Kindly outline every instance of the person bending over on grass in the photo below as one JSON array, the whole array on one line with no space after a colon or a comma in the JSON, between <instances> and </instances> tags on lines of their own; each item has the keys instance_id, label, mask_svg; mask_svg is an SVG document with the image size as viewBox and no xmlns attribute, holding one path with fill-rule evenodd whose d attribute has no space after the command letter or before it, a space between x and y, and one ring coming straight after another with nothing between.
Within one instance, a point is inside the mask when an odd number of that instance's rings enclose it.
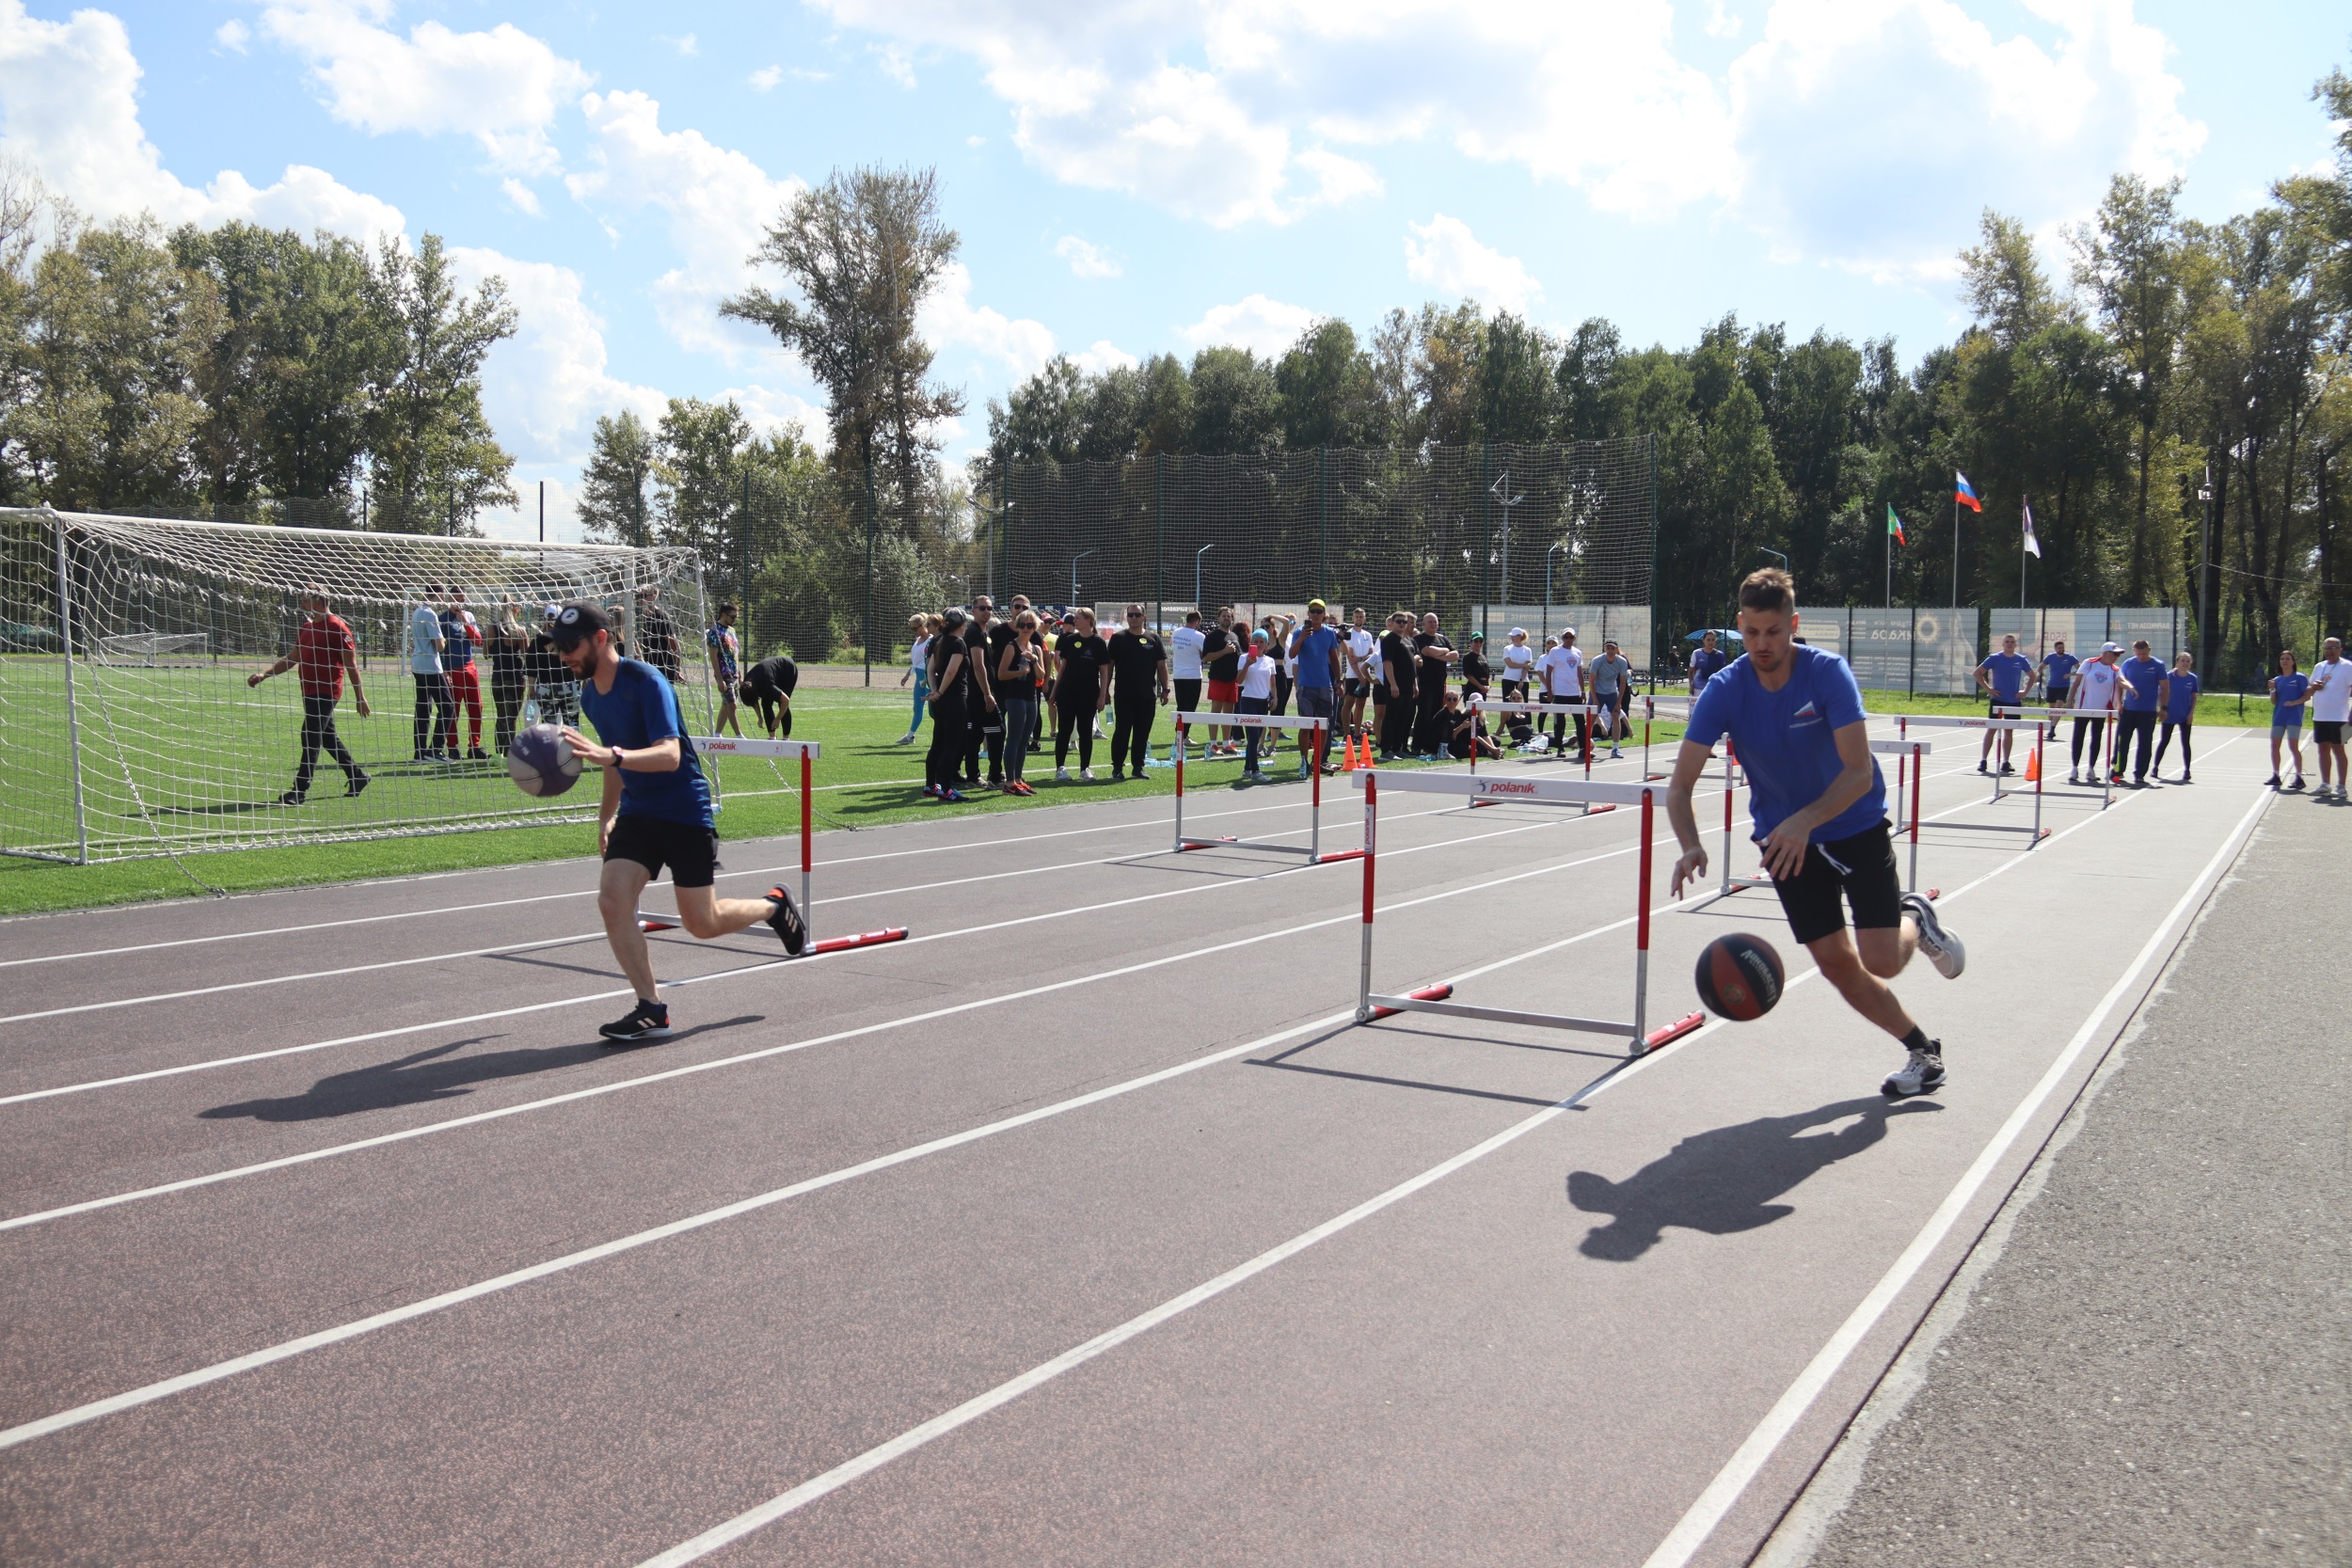
<instances>
[{"instance_id":1,"label":"person bending over on grass","mask_svg":"<svg viewBox=\"0 0 2352 1568\"><path fill-rule=\"evenodd\" d=\"M714 678L722 697L712 733L723 734L731 728L739 736L741 733L737 715L737 686L741 678L740 645L733 627L739 607L731 602L723 602L718 608L712 625L705 631L705 641Z\"/></svg>"},{"instance_id":2,"label":"person bending over on grass","mask_svg":"<svg viewBox=\"0 0 2352 1568\"><path fill-rule=\"evenodd\" d=\"M753 709L768 739L789 738L793 729L792 698L797 687L797 665L789 656L781 653L753 663L733 693Z\"/></svg>"},{"instance_id":3,"label":"person bending over on grass","mask_svg":"<svg viewBox=\"0 0 2352 1568\"><path fill-rule=\"evenodd\" d=\"M2325 800L2330 792L2331 763L2333 797L2341 803L2347 800L2345 729L2352 724L2352 662L2344 658L2341 640L2331 636L2324 641L2321 659L2311 675L2310 702L2315 748L2318 752L2322 783L2316 798Z\"/></svg>"},{"instance_id":4,"label":"person bending over on grass","mask_svg":"<svg viewBox=\"0 0 2352 1568\"><path fill-rule=\"evenodd\" d=\"M1901 894L1882 776L1870 752L1860 690L1851 668L1835 655L1793 642L1798 623L1792 581L1787 573L1769 567L1744 578L1738 596L1745 655L1712 678L1694 704L1668 790L1668 814L1682 851L1672 875L1670 897L1704 877L1708 863L1691 798L1717 741L1728 736L1749 780L1754 832L1794 936L1854 1010L1905 1045L1908 1062L1883 1081L1881 1092L1895 1099L1933 1092L1947 1082L1941 1042L1928 1037L1886 984L1920 950L1947 978L1961 974L1965 952L1923 895ZM1841 902L1851 902L1856 931L1849 937Z\"/></svg>"},{"instance_id":5,"label":"person bending over on grass","mask_svg":"<svg viewBox=\"0 0 2352 1568\"><path fill-rule=\"evenodd\" d=\"M2267 782L2271 788L2280 788L2282 741L2292 756L2294 770L2293 784L2283 786L2287 793L2305 789L2301 740L2304 713L2312 678L2297 672L2296 653L2291 649L2281 650L2278 661L2279 673L2269 681L2269 694L2274 706L2270 735L2273 772Z\"/></svg>"},{"instance_id":6,"label":"person bending over on grass","mask_svg":"<svg viewBox=\"0 0 2352 1568\"><path fill-rule=\"evenodd\" d=\"M2033 665L2018 652L2018 638L2013 634L2003 634L2000 650L1987 656L1975 672L1977 684L1989 699L1988 716L1994 719L2021 717L2033 674ZM1997 737L1999 773L2008 774L2014 771L2011 760L2015 731L1987 729L1982 739L1977 771L1987 774L1994 765L1992 759Z\"/></svg>"},{"instance_id":7,"label":"person bending over on grass","mask_svg":"<svg viewBox=\"0 0 2352 1568\"><path fill-rule=\"evenodd\" d=\"M561 657L580 682L580 704L603 744L568 726L560 733L584 763L604 770L597 835L602 863L597 903L610 945L638 998L630 1012L598 1031L615 1044L664 1038L672 1033L668 1006L661 1002L638 912L643 890L666 866L670 872L682 927L698 940L713 940L764 922L776 931L788 954L799 955L805 945L806 928L787 892L779 885L759 899L718 899L714 893L719 849L711 793L669 681L650 665L619 657L606 612L593 603L574 602L559 611L552 635Z\"/></svg>"},{"instance_id":8,"label":"person bending over on grass","mask_svg":"<svg viewBox=\"0 0 2352 1568\"><path fill-rule=\"evenodd\" d=\"M331 612L324 587L307 584L299 599L306 617L295 632L294 651L246 678L249 689L292 668L297 671L304 713L301 734L301 759L293 787L279 798L281 805L297 806L304 803L320 751L324 748L346 774L346 796L358 796L371 780L341 740L332 720L346 672L351 681L357 713L363 719L371 715L356 655L356 643L347 624Z\"/></svg>"},{"instance_id":9,"label":"person bending over on grass","mask_svg":"<svg viewBox=\"0 0 2352 1568\"><path fill-rule=\"evenodd\" d=\"M2160 777L2161 765L2175 730L2179 731L2182 752L2183 769L2179 784L2191 784L2191 736L2197 701L2202 682L2191 668L2191 656L2185 651L2175 654L2172 668L2166 680L2164 719L2156 749L2153 768Z\"/></svg>"}]
</instances>

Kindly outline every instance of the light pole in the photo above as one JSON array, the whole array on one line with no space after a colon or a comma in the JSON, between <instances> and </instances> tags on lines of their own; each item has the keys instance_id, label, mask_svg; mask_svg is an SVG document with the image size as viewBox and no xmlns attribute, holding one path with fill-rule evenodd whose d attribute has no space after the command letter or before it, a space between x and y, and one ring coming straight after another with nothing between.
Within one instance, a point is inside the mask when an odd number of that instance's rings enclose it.
<instances>
[{"instance_id":1,"label":"light pole","mask_svg":"<svg viewBox=\"0 0 2352 1568\"><path fill-rule=\"evenodd\" d=\"M1200 547L1196 552L1196 587L1194 608L1206 613L1201 601L1201 557L1208 551L1216 547L1214 542Z\"/></svg>"},{"instance_id":2,"label":"light pole","mask_svg":"<svg viewBox=\"0 0 2352 1568\"><path fill-rule=\"evenodd\" d=\"M1789 558L1781 552L1761 546L1756 546L1758 552L1772 556L1780 562L1781 568L1785 573L1789 570Z\"/></svg>"},{"instance_id":3,"label":"light pole","mask_svg":"<svg viewBox=\"0 0 2352 1568\"><path fill-rule=\"evenodd\" d=\"M2214 622L2210 601L2212 594L2212 535L2214 490L2210 464L2204 466L2202 480L2197 492L2202 512L2201 530L2201 553L2197 602L2198 619L2198 671L2201 678L2209 682L2213 679L2209 630Z\"/></svg>"},{"instance_id":4,"label":"light pole","mask_svg":"<svg viewBox=\"0 0 2352 1568\"><path fill-rule=\"evenodd\" d=\"M1488 490L1497 507L1502 508L1500 573L1502 581L1502 593L1507 608L1510 602L1510 580L1509 577L1511 510L1525 499L1524 495L1510 495L1509 490L1509 474L1506 468ZM1480 629L1490 638L1492 634L1490 606Z\"/></svg>"},{"instance_id":5,"label":"light pole","mask_svg":"<svg viewBox=\"0 0 2352 1568\"><path fill-rule=\"evenodd\" d=\"M1552 556L1557 552L1570 547L1568 541L1561 541L1554 544L1546 553L1545 594L1545 612L1542 629L1544 635L1549 638L1549 617L1552 601Z\"/></svg>"},{"instance_id":6,"label":"light pole","mask_svg":"<svg viewBox=\"0 0 2352 1568\"><path fill-rule=\"evenodd\" d=\"M1073 611L1078 604L1079 587L1078 563L1087 555L1098 552L1090 549L1077 553L1073 559L1070 607Z\"/></svg>"}]
</instances>

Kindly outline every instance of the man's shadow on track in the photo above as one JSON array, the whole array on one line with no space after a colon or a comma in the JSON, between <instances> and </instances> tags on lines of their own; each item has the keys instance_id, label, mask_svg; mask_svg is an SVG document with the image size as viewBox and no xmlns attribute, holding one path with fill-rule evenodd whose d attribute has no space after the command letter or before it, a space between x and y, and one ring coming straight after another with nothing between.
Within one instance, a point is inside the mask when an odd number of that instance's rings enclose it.
<instances>
[{"instance_id":1,"label":"man's shadow on track","mask_svg":"<svg viewBox=\"0 0 2352 1568\"><path fill-rule=\"evenodd\" d=\"M448 1059L450 1054L493 1036L441 1044L389 1062L375 1064L324 1077L300 1096L248 1101L207 1109L198 1114L207 1119L250 1118L271 1122L305 1121L459 1098L471 1093L475 1085L566 1068L625 1053L602 1045L577 1045L496 1052ZM764 1015L747 1015L681 1029L659 1044L673 1045L707 1032L764 1022Z\"/></svg>"},{"instance_id":2,"label":"man's shadow on track","mask_svg":"<svg viewBox=\"0 0 2352 1568\"><path fill-rule=\"evenodd\" d=\"M1635 1261L1660 1242L1670 1226L1719 1236L1756 1228L1795 1212L1794 1206L1773 1202L1822 1169L1878 1145L1894 1117L1941 1110L1931 1101L1892 1101L1876 1097L1831 1103L1810 1112L1756 1119L1692 1135L1620 1183L1588 1171L1573 1171L1566 1180L1567 1199L1581 1212L1613 1216L1608 1224L1593 1227L1579 1246L1584 1256L1606 1260ZM1830 1133L1802 1136L1806 1131L1849 1117L1859 1117L1853 1126Z\"/></svg>"}]
</instances>

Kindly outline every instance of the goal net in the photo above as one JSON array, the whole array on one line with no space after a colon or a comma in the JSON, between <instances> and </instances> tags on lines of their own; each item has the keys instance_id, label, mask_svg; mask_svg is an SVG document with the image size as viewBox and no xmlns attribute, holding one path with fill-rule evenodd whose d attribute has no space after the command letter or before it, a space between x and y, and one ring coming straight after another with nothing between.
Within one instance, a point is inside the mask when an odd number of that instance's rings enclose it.
<instances>
[{"instance_id":1,"label":"goal net","mask_svg":"<svg viewBox=\"0 0 2352 1568\"><path fill-rule=\"evenodd\" d=\"M563 797L533 799L510 783L501 752L514 726L539 717L578 721L577 688L537 635L546 605L587 599L614 611L628 652L669 670L690 722L707 724L717 702L701 638L707 621L695 552L273 527L0 509L0 852L76 861L582 820L593 816L599 794L593 776ZM354 641L359 690L346 675L331 706L299 664L253 685L248 678L294 655L304 594L320 589ZM432 631L441 633L442 654L418 661Z\"/></svg>"}]
</instances>

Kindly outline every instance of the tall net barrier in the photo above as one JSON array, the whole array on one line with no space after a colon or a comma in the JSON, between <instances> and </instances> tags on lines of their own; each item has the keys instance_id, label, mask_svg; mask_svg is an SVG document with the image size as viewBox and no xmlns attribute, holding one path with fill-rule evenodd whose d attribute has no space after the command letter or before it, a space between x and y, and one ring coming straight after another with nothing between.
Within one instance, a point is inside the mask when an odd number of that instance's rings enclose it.
<instances>
[{"instance_id":1,"label":"tall net barrier","mask_svg":"<svg viewBox=\"0 0 2352 1568\"><path fill-rule=\"evenodd\" d=\"M1799 634L1807 643L1845 657L1862 689L1937 694L1966 694L1976 690L1974 672L1978 663L1981 611L1973 607L1809 608L1799 606Z\"/></svg>"},{"instance_id":2,"label":"tall net barrier","mask_svg":"<svg viewBox=\"0 0 2352 1568\"><path fill-rule=\"evenodd\" d=\"M1477 631L1499 642L1511 626L1579 626L1581 640L1597 647L1604 620L1637 668L1651 664L1654 470L1649 440L1422 449L1332 449L1258 455L1160 455L1117 462L1014 464L1004 476L979 543L984 585L1002 601L1015 591L1041 605L1087 605L1113 614L1138 601L1157 624L1176 624L1190 607L1298 615L1311 598L1368 610L1375 625L1392 609L1435 614L1455 641Z\"/></svg>"},{"instance_id":3,"label":"tall net barrier","mask_svg":"<svg viewBox=\"0 0 2352 1568\"><path fill-rule=\"evenodd\" d=\"M2169 607L2101 607L1993 610L1990 613L1990 637L1994 644L2004 635L2018 635L2021 654L2038 662L2060 640L2081 657L2095 651L2106 641L2113 641L2127 651L2137 639L2150 641L2152 656L2168 662L2179 652L2196 653L2194 626L2188 610Z\"/></svg>"},{"instance_id":4,"label":"tall net barrier","mask_svg":"<svg viewBox=\"0 0 2352 1568\"><path fill-rule=\"evenodd\" d=\"M708 722L716 702L701 633L707 621L693 549L568 546L15 510L0 511L0 851L79 862L208 848L282 845L587 819L597 803L594 778L564 796L536 800L508 780L501 751L510 726L539 718L578 721L577 687L538 634L545 605L587 598L618 612L627 651L670 670L691 721ZM315 586L350 631L360 679L327 703L323 660L249 682L296 652L304 595ZM444 647L428 659L417 653L437 629Z\"/></svg>"}]
</instances>

